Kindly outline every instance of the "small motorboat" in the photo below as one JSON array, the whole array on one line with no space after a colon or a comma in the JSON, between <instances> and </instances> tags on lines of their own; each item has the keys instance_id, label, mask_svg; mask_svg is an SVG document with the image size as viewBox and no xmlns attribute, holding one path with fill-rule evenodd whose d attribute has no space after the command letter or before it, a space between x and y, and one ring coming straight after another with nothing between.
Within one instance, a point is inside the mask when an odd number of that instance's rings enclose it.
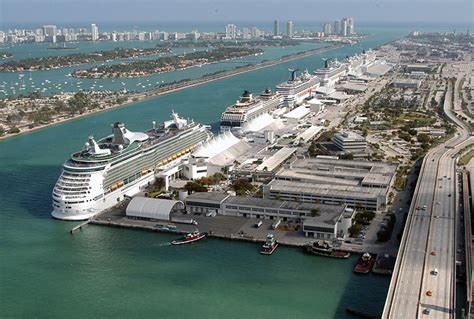
<instances>
[{"instance_id":1,"label":"small motorboat","mask_svg":"<svg viewBox=\"0 0 474 319\"><path fill-rule=\"evenodd\" d=\"M173 245L179 245L191 243L202 239L206 237L206 235L205 233L201 233L198 231L194 231L196 232L186 234L183 238L175 240L174 240L170 243Z\"/></svg>"},{"instance_id":2,"label":"small motorboat","mask_svg":"<svg viewBox=\"0 0 474 319\"><path fill-rule=\"evenodd\" d=\"M267 236L266 240L262 247L260 252L261 254L270 255L275 251L278 246L278 244L276 240L275 239L273 234L269 233Z\"/></svg>"}]
</instances>

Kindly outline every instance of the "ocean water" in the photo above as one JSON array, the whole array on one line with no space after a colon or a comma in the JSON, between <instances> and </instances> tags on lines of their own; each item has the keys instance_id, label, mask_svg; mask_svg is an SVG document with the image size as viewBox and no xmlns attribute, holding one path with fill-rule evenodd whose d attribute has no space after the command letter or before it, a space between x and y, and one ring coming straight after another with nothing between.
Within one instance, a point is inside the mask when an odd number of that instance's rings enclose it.
<instances>
[{"instance_id":1,"label":"ocean water","mask_svg":"<svg viewBox=\"0 0 474 319\"><path fill-rule=\"evenodd\" d=\"M99 137L110 133L110 123L123 120L132 131L150 128L152 120L160 121L167 119L173 109L184 116L216 126L221 112L238 98L242 90L247 89L257 93L267 87L271 88L288 77L288 68L315 69L323 65L322 57L344 57L398 38L407 34L405 29L381 29L372 31L375 35L360 44L225 79L74 120L37 131L0 141L0 177L3 186L0 197L0 318L95 318L104 317L137 318L149 317L168 318L348 318L345 308L350 306L381 314L390 278L372 275L360 276L352 272L356 256L345 261L305 255L301 250L281 247L271 257L258 254L259 246L254 244L215 240L211 239L183 247L172 247L167 244L174 236L141 231L90 226L72 236L67 231L76 224L51 219L51 192L65 159L82 146L89 134Z\"/></svg>"}]
</instances>

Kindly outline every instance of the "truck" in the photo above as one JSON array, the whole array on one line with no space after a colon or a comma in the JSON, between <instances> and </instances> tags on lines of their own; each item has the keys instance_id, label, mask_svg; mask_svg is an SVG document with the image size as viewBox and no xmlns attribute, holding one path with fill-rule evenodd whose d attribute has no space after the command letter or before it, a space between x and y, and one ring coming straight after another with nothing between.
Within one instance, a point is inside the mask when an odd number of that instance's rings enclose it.
<instances>
[{"instance_id":1,"label":"truck","mask_svg":"<svg viewBox=\"0 0 474 319\"><path fill-rule=\"evenodd\" d=\"M172 222L180 224L198 225L197 221L193 219L189 218L185 218L173 217L171 220Z\"/></svg>"},{"instance_id":2,"label":"truck","mask_svg":"<svg viewBox=\"0 0 474 319\"><path fill-rule=\"evenodd\" d=\"M271 227L273 230L277 229L280 224L281 224L281 220L280 219L276 219L278 220L275 220L271 226Z\"/></svg>"}]
</instances>

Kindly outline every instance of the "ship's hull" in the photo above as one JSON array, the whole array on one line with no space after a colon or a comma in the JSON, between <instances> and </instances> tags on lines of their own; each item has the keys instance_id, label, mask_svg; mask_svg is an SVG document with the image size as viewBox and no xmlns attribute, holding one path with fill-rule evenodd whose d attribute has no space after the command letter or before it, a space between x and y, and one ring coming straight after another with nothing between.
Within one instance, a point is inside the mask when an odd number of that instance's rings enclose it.
<instances>
[{"instance_id":1,"label":"ship's hull","mask_svg":"<svg viewBox=\"0 0 474 319\"><path fill-rule=\"evenodd\" d=\"M67 162L63 165L63 170L53 190L53 208L52 217L59 219L75 221L88 219L120 203L127 197L136 195L142 188L155 180L155 174L156 170L168 167L172 169L179 160L203 142L209 140L212 136L204 126L196 126L170 139L165 139L159 143L143 149L138 148L135 152L104 164L100 164L96 166L82 165L72 165Z\"/></svg>"},{"instance_id":2,"label":"ship's hull","mask_svg":"<svg viewBox=\"0 0 474 319\"><path fill-rule=\"evenodd\" d=\"M267 255L271 255L276 249L279 245L280 244L276 243L274 245L268 248L264 248L263 246L260 252L260 254Z\"/></svg>"},{"instance_id":3,"label":"ship's hull","mask_svg":"<svg viewBox=\"0 0 474 319\"><path fill-rule=\"evenodd\" d=\"M104 211L111 208L121 202L127 197L136 195L140 190L143 187L154 181L155 177L153 171L123 188L120 188L105 195L98 200L89 202L88 205L78 205L73 208L65 208L64 204L60 205L60 207L54 207L53 211L51 215L53 218L70 221L74 221L87 220Z\"/></svg>"},{"instance_id":4,"label":"ship's hull","mask_svg":"<svg viewBox=\"0 0 474 319\"><path fill-rule=\"evenodd\" d=\"M346 252L338 251L334 251L330 252L322 251L315 249L310 246L305 246L305 250L303 250L307 253L316 255L320 256L329 257L333 258L346 259L350 257L350 253Z\"/></svg>"},{"instance_id":5,"label":"ship's hull","mask_svg":"<svg viewBox=\"0 0 474 319\"><path fill-rule=\"evenodd\" d=\"M281 89L279 90L277 86L277 90L283 97L283 106L292 108L296 105L301 104L306 98L310 97L313 92L319 87L319 82L314 81L314 84L304 86L304 87L292 89L293 90Z\"/></svg>"}]
</instances>

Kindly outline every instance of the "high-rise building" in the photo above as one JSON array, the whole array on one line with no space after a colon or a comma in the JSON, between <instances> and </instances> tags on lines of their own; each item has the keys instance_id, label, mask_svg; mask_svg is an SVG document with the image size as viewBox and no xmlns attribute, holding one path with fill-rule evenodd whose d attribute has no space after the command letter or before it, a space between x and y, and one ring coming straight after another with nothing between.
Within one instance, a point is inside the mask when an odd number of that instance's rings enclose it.
<instances>
[{"instance_id":1,"label":"high-rise building","mask_svg":"<svg viewBox=\"0 0 474 319\"><path fill-rule=\"evenodd\" d=\"M92 41L97 41L99 38L99 30L97 26L95 25L97 24L91 24L91 33Z\"/></svg>"},{"instance_id":2,"label":"high-rise building","mask_svg":"<svg viewBox=\"0 0 474 319\"><path fill-rule=\"evenodd\" d=\"M294 34L294 29L293 31L294 26L292 21L290 19L287 23L287 36L290 38L292 38Z\"/></svg>"},{"instance_id":3,"label":"high-rise building","mask_svg":"<svg viewBox=\"0 0 474 319\"><path fill-rule=\"evenodd\" d=\"M341 30L340 35L345 36L347 36L348 26L348 22L347 18L344 18L341 23Z\"/></svg>"},{"instance_id":4,"label":"high-rise building","mask_svg":"<svg viewBox=\"0 0 474 319\"><path fill-rule=\"evenodd\" d=\"M228 39L236 39L237 33L237 28L235 24L228 24L225 29L226 37Z\"/></svg>"},{"instance_id":5,"label":"high-rise building","mask_svg":"<svg viewBox=\"0 0 474 319\"><path fill-rule=\"evenodd\" d=\"M277 18L275 21L274 19L274 23L273 34L274 36L278 36L280 34L280 30L279 21Z\"/></svg>"},{"instance_id":6,"label":"high-rise building","mask_svg":"<svg viewBox=\"0 0 474 319\"><path fill-rule=\"evenodd\" d=\"M348 17L348 32L346 32L350 35L354 34L354 20L351 16L349 19Z\"/></svg>"},{"instance_id":7,"label":"high-rise building","mask_svg":"<svg viewBox=\"0 0 474 319\"><path fill-rule=\"evenodd\" d=\"M260 37L260 30L256 27L255 26L251 28L251 38L254 39Z\"/></svg>"},{"instance_id":8,"label":"high-rise building","mask_svg":"<svg viewBox=\"0 0 474 319\"><path fill-rule=\"evenodd\" d=\"M251 32L249 28L244 27L242 30L242 39L246 40L251 39Z\"/></svg>"},{"instance_id":9,"label":"high-rise building","mask_svg":"<svg viewBox=\"0 0 474 319\"><path fill-rule=\"evenodd\" d=\"M333 29L334 34L340 34L341 32L341 22L340 20L336 20L335 22L334 20L334 31Z\"/></svg>"},{"instance_id":10,"label":"high-rise building","mask_svg":"<svg viewBox=\"0 0 474 319\"><path fill-rule=\"evenodd\" d=\"M323 27L323 31L325 35L330 35L332 32L331 28L331 24L329 23L325 23Z\"/></svg>"},{"instance_id":11,"label":"high-rise building","mask_svg":"<svg viewBox=\"0 0 474 319\"><path fill-rule=\"evenodd\" d=\"M57 26L55 25L44 25L43 28L43 34L46 36L56 36L57 34Z\"/></svg>"}]
</instances>

